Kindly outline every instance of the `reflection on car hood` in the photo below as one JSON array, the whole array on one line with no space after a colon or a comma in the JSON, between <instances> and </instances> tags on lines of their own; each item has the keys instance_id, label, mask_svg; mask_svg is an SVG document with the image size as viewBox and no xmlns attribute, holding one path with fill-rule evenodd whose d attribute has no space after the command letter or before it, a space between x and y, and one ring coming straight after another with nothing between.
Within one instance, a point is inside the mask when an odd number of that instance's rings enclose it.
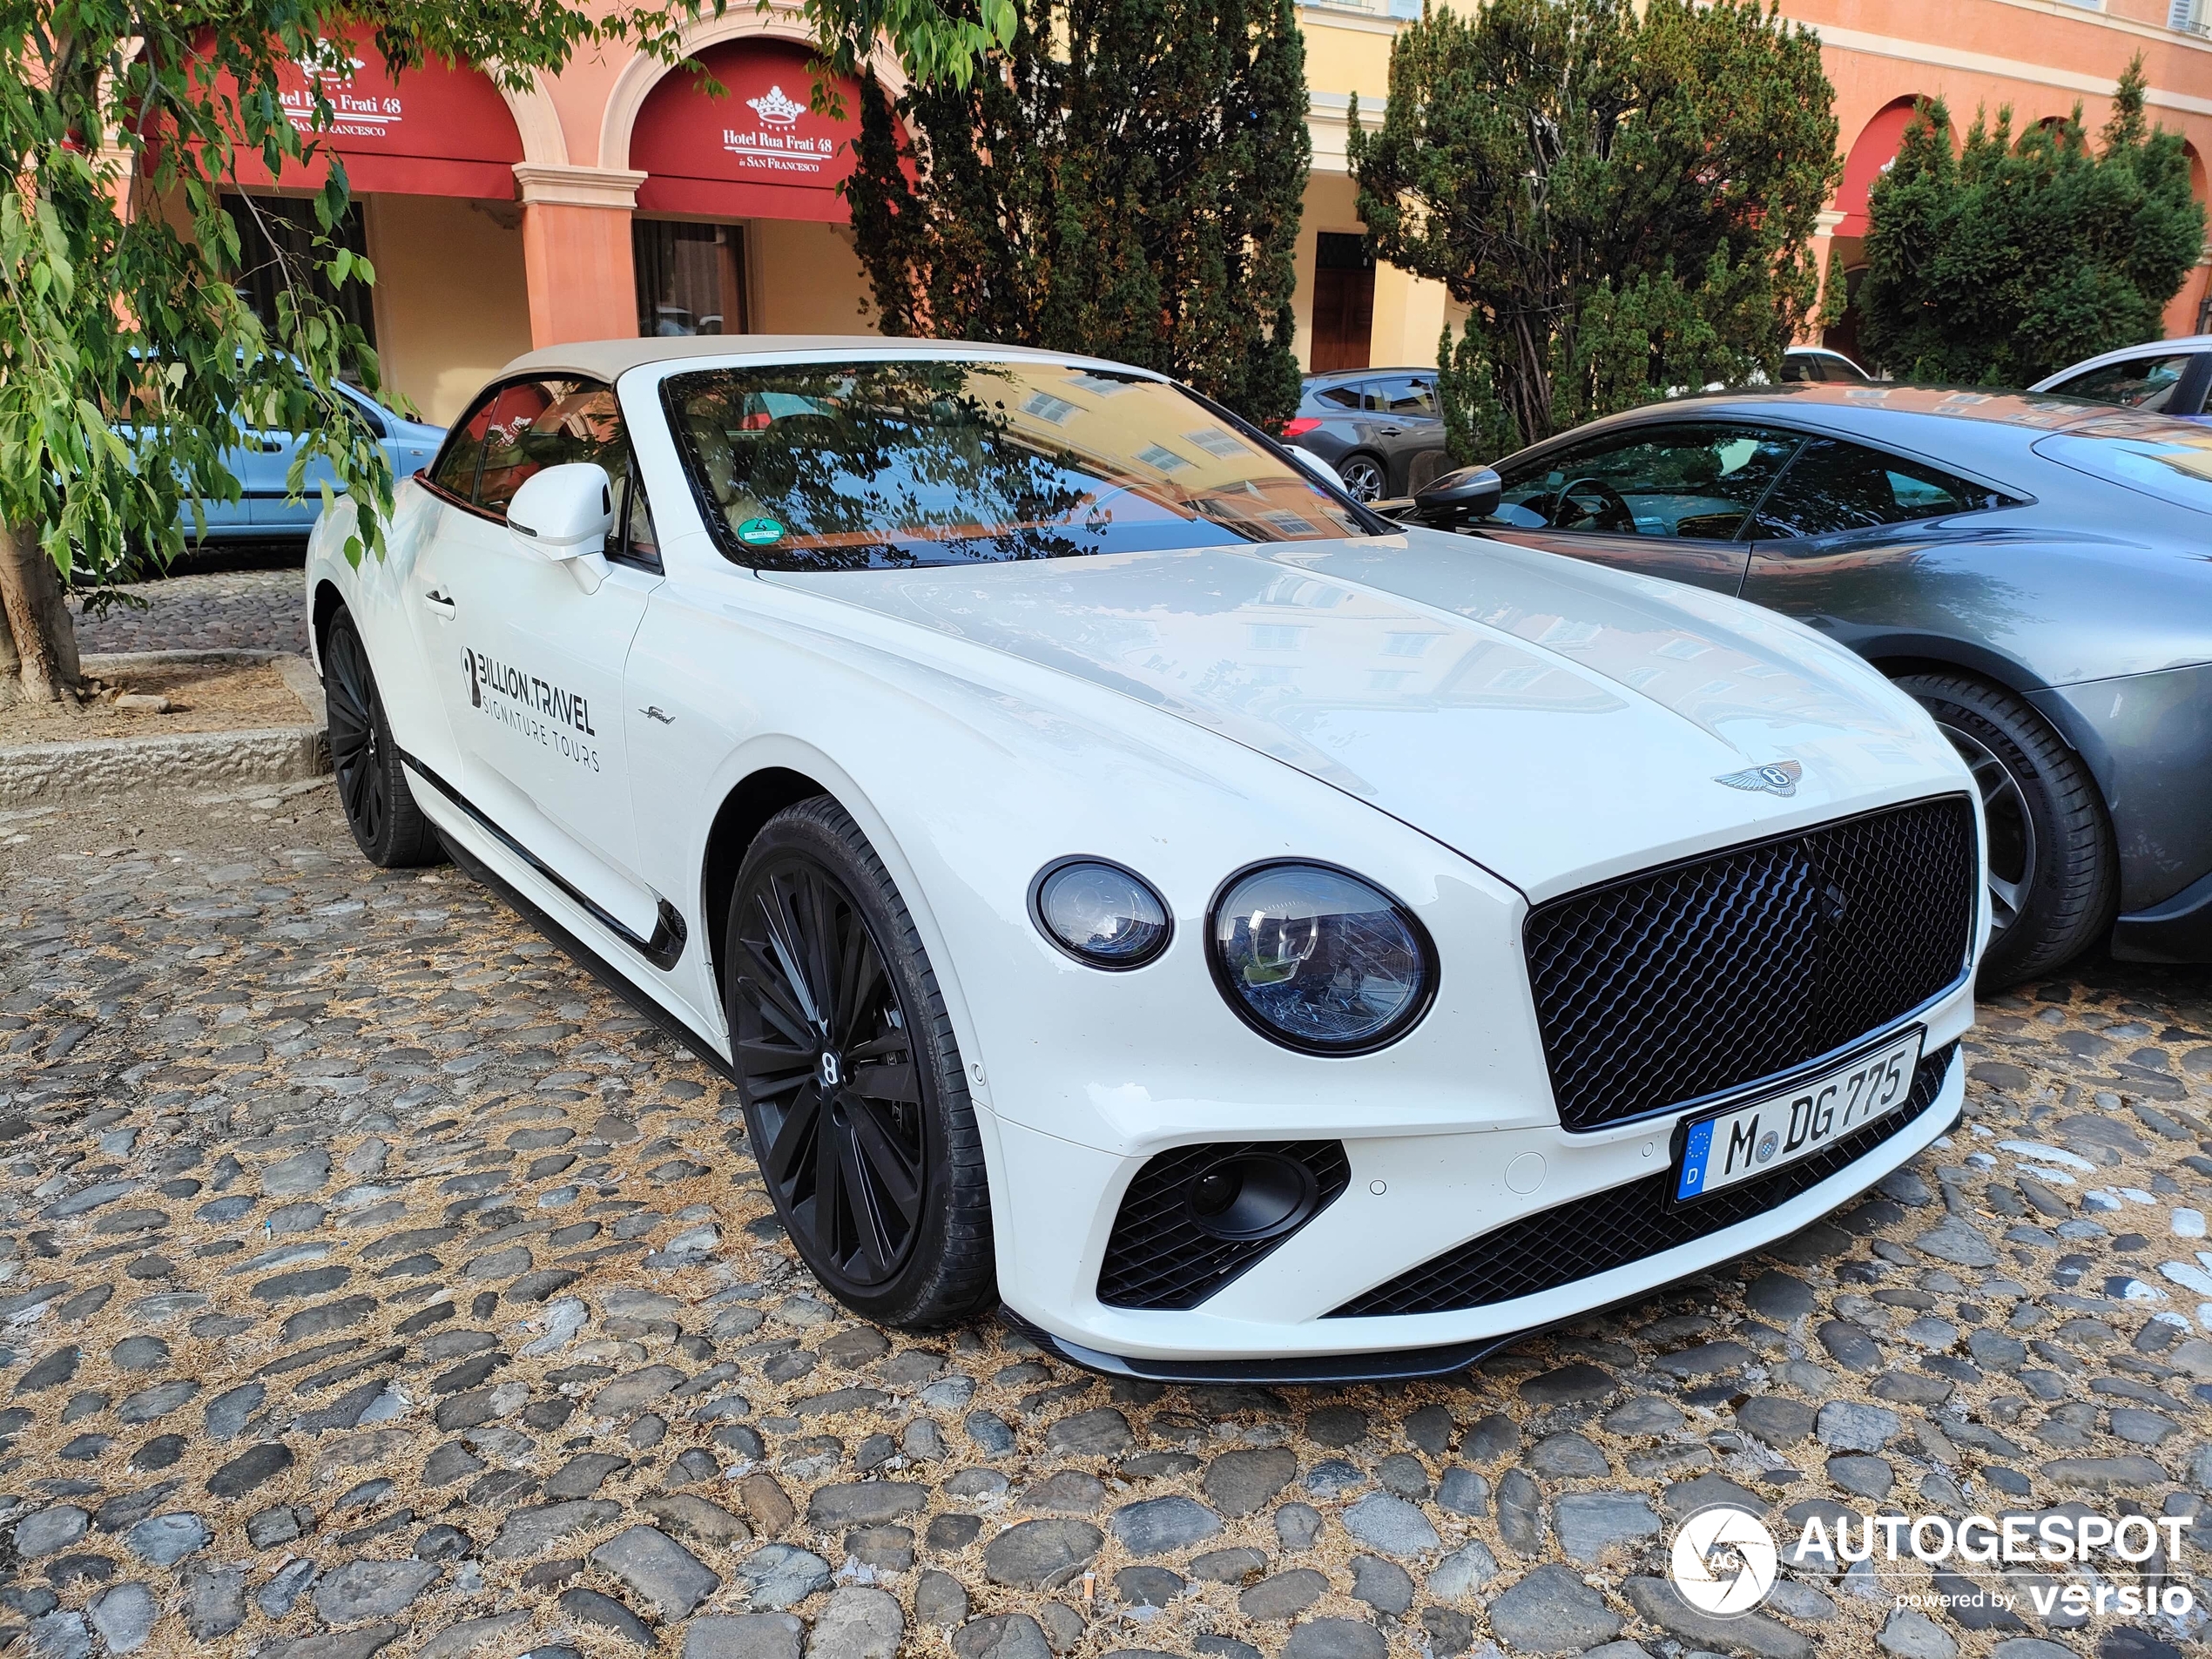
<instances>
[{"instance_id":1,"label":"reflection on car hood","mask_svg":"<svg viewBox=\"0 0 2212 1659\"><path fill-rule=\"evenodd\" d=\"M1374 804L1540 897L1669 857L1964 784L1965 774L1931 723L1870 669L1772 614L1714 595L1496 542L1418 530L1382 537L880 572L776 574L769 577L1076 676L1199 725ZM1804 774L1791 798L1720 784L1718 777L1784 759L1798 760Z\"/></svg>"}]
</instances>

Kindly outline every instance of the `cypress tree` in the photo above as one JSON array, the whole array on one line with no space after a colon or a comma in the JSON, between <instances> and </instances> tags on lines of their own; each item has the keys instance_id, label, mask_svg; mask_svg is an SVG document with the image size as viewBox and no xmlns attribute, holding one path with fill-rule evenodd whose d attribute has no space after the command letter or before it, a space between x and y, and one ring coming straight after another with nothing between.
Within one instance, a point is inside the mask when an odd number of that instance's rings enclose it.
<instances>
[{"instance_id":1,"label":"cypress tree","mask_svg":"<svg viewBox=\"0 0 2212 1659\"><path fill-rule=\"evenodd\" d=\"M2191 192L2188 162L2180 134L2148 126L2140 57L2121 79L2100 147L2093 152L2078 105L2068 120L2035 125L2014 138L2010 108L2000 108L1993 128L1978 114L1961 151L1954 154L1948 111L1939 99L1921 105L1892 165L1871 190L1859 341L1868 357L1905 378L1974 384L2022 386L2090 355L2160 336L2164 307L2177 292L2203 248L2205 212Z\"/></svg>"},{"instance_id":2,"label":"cypress tree","mask_svg":"<svg viewBox=\"0 0 2212 1659\"><path fill-rule=\"evenodd\" d=\"M894 104L872 77L864 82L857 168L846 186L857 241L886 334L980 340L1096 354L1170 373L1252 419L1277 425L1296 408L1299 377L1293 347L1294 247L1310 158L1302 41L1291 0L1016 0L1013 38L963 87L942 82L913 89Z\"/></svg>"}]
</instances>

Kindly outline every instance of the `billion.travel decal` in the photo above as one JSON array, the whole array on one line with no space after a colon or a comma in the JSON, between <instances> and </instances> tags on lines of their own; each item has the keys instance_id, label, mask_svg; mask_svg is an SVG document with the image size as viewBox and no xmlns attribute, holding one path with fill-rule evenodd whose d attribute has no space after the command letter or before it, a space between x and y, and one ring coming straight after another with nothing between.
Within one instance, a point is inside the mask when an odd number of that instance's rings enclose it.
<instances>
[{"instance_id":1,"label":"billion.travel decal","mask_svg":"<svg viewBox=\"0 0 2212 1659\"><path fill-rule=\"evenodd\" d=\"M597 737L585 696L531 676L472 649L463 648L463 667L469 681L471 705L529 739L597 772L602 769L597 750L577 737Z\"/></svg>"}]
</instances>

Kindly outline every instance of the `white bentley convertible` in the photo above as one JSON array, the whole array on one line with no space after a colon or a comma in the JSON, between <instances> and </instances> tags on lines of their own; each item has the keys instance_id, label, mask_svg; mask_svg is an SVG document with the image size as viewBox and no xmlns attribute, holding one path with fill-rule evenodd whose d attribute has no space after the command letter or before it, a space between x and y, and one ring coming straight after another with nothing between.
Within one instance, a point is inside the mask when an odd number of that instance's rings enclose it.
<instances>
[{"instance_id":1,"label":"white bentley convertible","mask_svg":"<svg viewBox=\"0 0 2212 1659\"><path fill-rule=\"evenodd\" d=\"M306 581L342 801L362 851L388 867L453 856L591 953L735 1079L766 1185L806 1265L853 1309L891 1325L940 1325L995 1303L1080 1363L1157 1378L1320 1379L1450 1370L1520 1333L1635 1294L1781 1238L1858 1193L1954 1123L1984 911L1978 798L1952 748L1911 699L1806 628L1713 594L1373 516L1251 427L1156 375L1093 360L948 343L744 338L622 341L542 350L510 365L399 494L385 556L350 569L328 519L310 549Z\"/></svg>"}]
</instances>

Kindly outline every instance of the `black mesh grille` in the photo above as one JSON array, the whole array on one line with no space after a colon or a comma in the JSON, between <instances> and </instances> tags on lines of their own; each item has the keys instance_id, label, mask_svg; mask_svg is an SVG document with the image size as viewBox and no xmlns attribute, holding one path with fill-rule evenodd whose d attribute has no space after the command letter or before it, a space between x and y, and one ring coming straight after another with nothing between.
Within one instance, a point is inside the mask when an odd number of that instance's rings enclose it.
<instances>
[{"instance_id":1,"label":"black mesh grille","mask_svg":"<svg viewBox=\"0 0 2212 1659\"><path fill-rule=\"evenodd\" d=\"M1155 1156L1140 1170L1123 1197L1109 1240L1096 1291L1101 1304L1116 1307L1178 1310L1193 1307L1271 1251L1291 1234L1252 1241L1224 1240L1202 1231L1191 1217L1184 1199L1190 1182L1202 1169L1221 1158L1262 1151L1278 1153L1305 1165L1315 1177L1318 1194L1312 1214L1317 1215L1345 1190L1349 1182L1349 1164L1339 1141L1303 1143L1209 1143L1174 1150Z\"/></svg>"},{"instance_id":2,"label":"black mesh grille","mask_svg":"<svg viewBox=\"0 0 2212 1659\"><path fill-rule=\"evenodd\" d=\"M1963 977L1979 882L1972 805L1960 795L1927 800L1668 867L1549 901L1530 912L1524 932L1532 987L1561 1123L1569 1131L1593 1130L1727 1092L1794 1069L1897 1021Z\"/></svg>"},{"instance_id":3,"label":"black mesh grille","mask_svg":"<svg viewBox=\"0 0 2212 1659\"><path fill-rule=\"evenodd\" d=\"M1906 1106L1808 1158L1679 1210L1667 1207L1671 1170L1541 1211L1465 1243L1333 1310L1329 1318L1438 1312L1490 1305L1547 1291L1670 1250L1752 1218L1806 1192L1914 1122L1938 1096L1957 1049L1954 1042L1920 1060Z\"/></svg>"}]
</instances>

